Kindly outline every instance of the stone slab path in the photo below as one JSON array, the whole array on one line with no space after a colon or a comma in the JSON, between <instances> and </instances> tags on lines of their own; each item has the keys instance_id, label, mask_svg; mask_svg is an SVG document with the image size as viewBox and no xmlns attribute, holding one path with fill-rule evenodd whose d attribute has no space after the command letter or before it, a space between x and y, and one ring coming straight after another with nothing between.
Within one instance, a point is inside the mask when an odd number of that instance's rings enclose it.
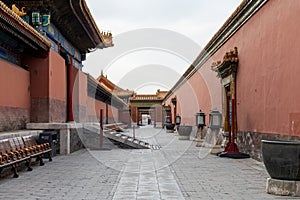
<instances>
[{"instance_id":1,"label":"stone slab path","mask_svg":"<svg viewBox=\"0 0 300 200\"><path fill-rule=\"evenodd\" d=\"M269 195L265 191L266 180L268 175L262 163L251 159L244 159L238 160L226 158L222 158L209 154L209 148L203 148L195 147L195 142L187 140L180 140L172 133L167 133L162 129L155 129L151 127L144 127L135 130L135 136L155 145L159 145L163 148L158 150L148 149L132 149L92 150L84 149L67 156L55 156L52 162L45 161L45 166L34 166L33 171L29 172L22 170L18 179L11 178L11 176L0 176L0 199L11 199L15 200L34 199L92 200L119 199L127 200L138 199L152 200L165 199L217 199L239 200L246 199L293 199L295 198ZM131 130L126 134L132 134Z\"/></svg>"}]
</instances>

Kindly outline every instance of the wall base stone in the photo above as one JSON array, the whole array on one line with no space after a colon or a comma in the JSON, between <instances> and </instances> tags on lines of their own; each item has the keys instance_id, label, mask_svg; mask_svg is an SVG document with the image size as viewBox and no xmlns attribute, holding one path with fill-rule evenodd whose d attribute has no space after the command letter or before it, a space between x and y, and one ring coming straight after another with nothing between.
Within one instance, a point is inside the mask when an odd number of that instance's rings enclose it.
<instances>
[{"instance_id":1,"label":"wall base stone","mask_svg":"<svg viewBox=\"0 0 300 200\"><path fill-rule=\"evenodd\" d=\"M65 101L54 99L50 99L50 122L66 122L67 116L67 111L66 107L67 105Z\"/></svg>"},{"instance_id":2,"label":"wall base stone","mask_svg":"<svg viewBox=\"0 0 300 200\"><path fill-rule=\"evenodd\" d=\"M30 118L30 122L38 123L42 123L53 122L61 123L66 121L66 102L61 100L45 98L31 98L31 107Z\"/></svg>"},{"instance_id":3,"label":"wall base stone","mask_svg":"<svg viewBox=\"0 0 300 200\"><path fill-rule=\"evenodd\" d=\"M289 196L300 197L300 181L285 180L281 180L269 178L267 180L266 191L267 193L276 195L285 196Z\"/></svg>"},{"instance_id":4,"label":"wall base stone","mask_svg":"<svg viewBox=\"0 0 300 200\"><path fill-rule=\"evenodd\" d=\"M25 108L7 107L0 106L0 131L9 131L14 130L25 129L26 127L26 123L29 122L29 109Z\"/></svg>"},{"instance_id":5,"label":"wall base stone","mask_svg":"<svg viewBox=\"0 0 300 200\"><path fill-rule=\"evenodd\" d=\"M261 133L257 132L239 131L237 133L237 144L239 148L240 152L246 153L250 155L253 159L255 159L259 161L262 161L261 144L261 140L299 140L300 138L300 137L296 136L283 135L279 134Z\"/></svg>"},{"instance_id":6,"label":"wall base stone","mask_svg":"<svg viewBox=\"0 0 300 200\"><path fill-rule=\"evenodd\" d=\"M88 121L87 116L87 108L86 106L78 105L78 116L74 116L74 117L77 122L83 122L81 123L86 122Z\"/></svg>"},{"instance_id":7,"label":"wall base stone","mask_svg":"<svg viewBox=\"0 0 300 200\"><path fill-rule=\"evenodd\" d=\"M84 148L83 142L82 141L80 137L80 134L81 136L83 132L83 128L81 126L80 128L76 128L70 129L70 151L71 153L81 149Z\"/></svg>"}]
</instances>

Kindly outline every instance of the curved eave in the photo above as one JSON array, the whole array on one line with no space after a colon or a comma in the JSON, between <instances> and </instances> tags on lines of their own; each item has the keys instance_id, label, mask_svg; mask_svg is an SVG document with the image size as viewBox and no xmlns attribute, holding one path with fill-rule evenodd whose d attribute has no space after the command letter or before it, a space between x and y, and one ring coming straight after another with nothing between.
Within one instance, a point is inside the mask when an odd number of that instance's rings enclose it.
<instances>
[{"instance_id":1,"label":"curved eave","mask_svg":"<svg viewBox=\"0 0 300 200\"><path fill-rule=\"evenodd\" d=\"M68 40L78 49L82 52L90 52L91 49L100 48L104 48L112 46L112 40L108 42L110 40L105 40L105 37L101 35L101 33L98 28L84 0L71 0L67 1L57 0L53 0L52 9L52 20L57 27ZM68 26L65 25L68 24Z\"/></svg>"},{"instance_id":2,"label":"curved eave","mask_svg":"<svg viewBox=\"0 0 300 200\"><path fill-rule=\"evenodd\" d=\"M120 109L124 107L128 106L125 102L118 97L114 95L99 84L98 83L92 76L88 75L88 96L103 102Z\"/></svg>"},{"instance_id":3,"label":"curved eave","mask_svg":"<svg viewBox=\"0 0 300 200\"><path fill-rule=\"evenodd\" d=\"M175 91L191 77L216 51L220 49L222 45L236 33L258 10L265 5L268 0L243 0L242 2L212 38L200 53L191 65L180 78L172 88L169 92L164 99L164 101L173 95Z\"/></svg>"},{"instance_id":4,"label":"curved eave","mask_svg":"<svg viewBox=\"0 0 300 200\"><path fill-rule=\"evenodd\" d=\"M28 24L2 2L0 0L0 25L1 29L6 31L8 32L19 40L26 44L29 48L35 51L41 51L45 53L48 52L52 44L48 41L39 33L31 26Z\"/></svg>"},{"instance_id":5,"label":"curved eave","mask_svg":"<svg viewBox=\"0 0 300 200\"><path fill-rule=\"evenodd\" d=\"M100 32L100 31L97 26L86 3L85 0L82 0L80 1L81 7L85 17L84 19L88 19L87 22L87 23L90 27L92 29L96 32L94 33L97 39L100 41L97 46L99 48L103 48L112 47L113 45L112 39L112 35L110 33Z\"/></svg>"},{"instance_id":6,"label":"curved eave","mask_svg":"<svg viewBox=\"0 0 300 200\"><path fill-rule=\"evenodd\" d=\"M123 97L128 97L132 96L134 92L133 91L125 90L116 85L112 82L106 77L104 76L102 72L101 71L101 75L96 79L99 83L100 85L104 85L102 86L111 90L114 95L120 97L120 98Z\"/></svg>"}]
</instances>

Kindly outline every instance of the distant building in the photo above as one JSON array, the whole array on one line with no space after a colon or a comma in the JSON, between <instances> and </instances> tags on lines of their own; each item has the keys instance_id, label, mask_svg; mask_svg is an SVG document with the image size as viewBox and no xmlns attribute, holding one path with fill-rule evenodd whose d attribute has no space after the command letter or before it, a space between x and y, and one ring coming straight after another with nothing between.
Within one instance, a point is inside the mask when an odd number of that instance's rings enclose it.
<instances>
[{"instance_id":1,"label":"distant building","mask_svg":"<svg viewBox=\"0 0 300 200\"><path fill-rule=\"evenodd\" d=\"M206 113L208 122L208 114L214 108L218 108L223 114L223 131L235 131L237 135L236 140L241 151L249 153L256 159L261 159L261 139L282 139L286 140L299 139L300 133L300 92L299 88L300 60L299 48L300 42L300 27L294 24L300 15L300 1L296 0L283 1L277 0L269 1L265 0L251 1L244 0L240 5L208 43L195 60L166 96L162 103L170 106L173 116L177 114L182 115L182 123L195 125L195 114L200 109Z\"/></svg>"},{"instance_id":2,"label":"distant building","mask_svg":"<svg viewBox=\"0 0 300 200\"><path fill-rule=\"evenodd\" d=\"M122 100L127 106L124 106L123 109L118 109L119 121L131 125L131 124L140 125L145 124L147 119L147 123L151 121L151 124L153 124L157 127L161 127L164 117L168 113L170 116L170 108L162 105L162 102L168 92L169 91L163 91L157 90L156 94L138 94L133 91L127 89L123 89L115 84L107 78L108 77L103 74L103 70L97 80L102 87L107 91L111 93L116 97ZM114 103L114 101L111 102ZM106 118L109 119L109 117Z\"/></svg>"},{"instance_id":3,"label":"distant building","mask_svg":"<svg viewBox=\"0 0 300 200\"><path fill-rule=\"evenodd\" d=\"M168 92L169 91L163 91L157 90L156 94L138 94L134 93L134 94L130 99L130 115L133 123L140 125L142 122L142 116L145 115L149 115L152 121L156 127L162 127L162 123L164 118L167 114L162 104L164 99Z\"/></svg>"}]
</instances>

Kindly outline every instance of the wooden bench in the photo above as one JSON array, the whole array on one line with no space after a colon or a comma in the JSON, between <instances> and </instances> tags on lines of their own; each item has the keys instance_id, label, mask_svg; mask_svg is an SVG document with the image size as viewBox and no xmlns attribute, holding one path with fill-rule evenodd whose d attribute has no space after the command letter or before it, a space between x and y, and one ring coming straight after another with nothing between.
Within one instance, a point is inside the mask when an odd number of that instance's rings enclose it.
<instances>
[{"instance_id":1,"label":"wooden bench","mask_svg":"<svg viewBox=\"0 0 300 200\"><path fill-rule=\"evenodd\" d=\"M0 172L6 167L12 167L12 170L14 174L13 177L16 178L19 176L17 172L17 168L18 164L24 161L26 166L28 167L28 171L32 170L31 166L31 162L32 158L36 158L37 161L40 161L40 165L44 165L42 158L42 155L47 154L48 154L49 158L49 161L52 161L50 144L48 143L41 144L37 144L36 140L34 136L26 136L24 137L17 137L6 139L0 140Z\"/></svg>"},{"instance_id":2,"label":"wooden bench","mask_svg":"<svg viewBox=\"0 0 300 200\"><path fill-rule=\"evenodd\" d=\"M18 177L17 168L17 164L23 161L28 161L26 160L30 159L30 156L24 157L21 156L19 151L14 150L15 148L11 146L10 141L7 139L3 139L5 140L0 140L0 166L1 172L4 167L8 167L11 166L14 174L13 177L16 178Z\"/></svg>"},{"instance_id":3,"label":"wooden bench","mask_svg":"<svg viewBox=\"0 0 300 200\"><path fill-rule=\"evenodd\" d=\"M36 158L38 162L39 160L40 162L40 166L43 166L44 164L42 157L43 155L47 154L50 162L52 161L51 152L52 150L49 143L37 144L36 139L32 136L24 136L26 137L22 137L25 147L26 148L30 150L31 154L30 153L30 158Z\"/></svg>"}]
</instances>

